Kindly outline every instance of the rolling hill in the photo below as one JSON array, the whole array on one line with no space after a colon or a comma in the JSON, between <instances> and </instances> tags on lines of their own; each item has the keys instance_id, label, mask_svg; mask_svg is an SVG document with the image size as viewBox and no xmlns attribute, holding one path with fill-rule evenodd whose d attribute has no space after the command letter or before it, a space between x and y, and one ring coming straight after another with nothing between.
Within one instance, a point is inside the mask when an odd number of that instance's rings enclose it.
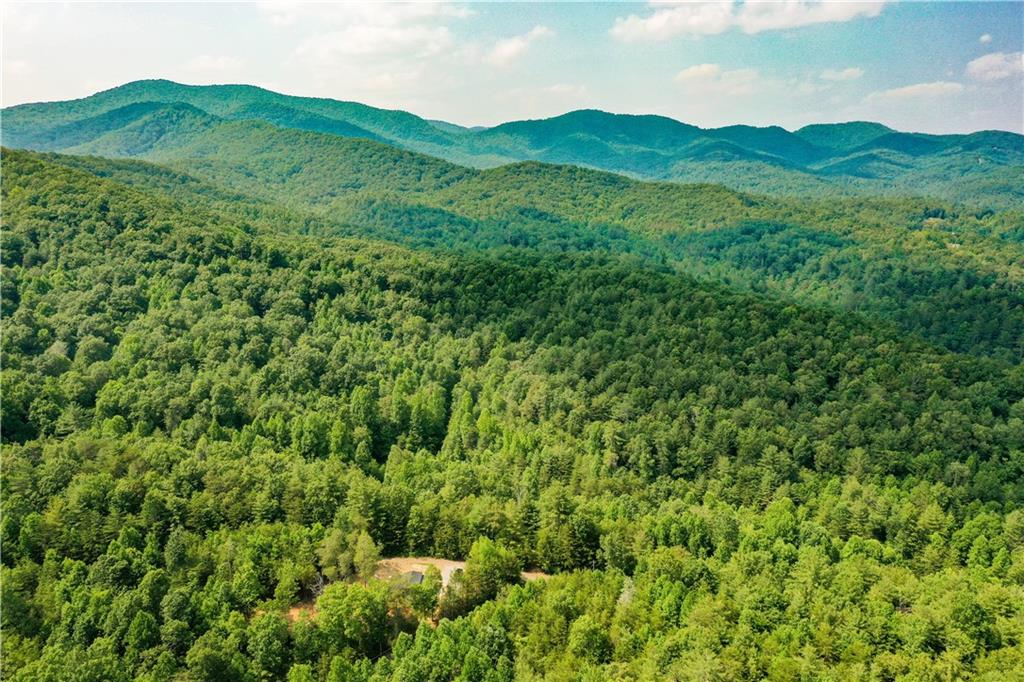
<instances>
[{"instance_id":1,"label":"rolling hill","mask_svg":"<svg viewBox=\"0 0 1024 682\"><path fill-rule=\"evenodd\" d=\"M134 121L71 149L77 153L117 156L130 149L131 155L160 163L201 185L285 208L296 216L289 231L379 238L415 247L470 250L523 247L548 252L594 252L631 255L652 267L671 269L792 300L874 315L950 349L1016 361L1024 354L1022 215L1014 211L979 211L929 199L801 199L737 192L718 185L683 185L667 182L646 182L578 166L523 162L479 171L375 141L279 127L261 121L221 119L181 104L139 109ZM55 157L62 165L87 164L72 157ZM129 185L139 177L122 170Z\"/></svg>"},{"instance_id":2,"label":"rolling hill","mask_svg":"<svg viewBox=\"0 0 1024 682\"><path fill-rule=\"evenodd\" d=\"M407 112L379 109L352 102L289 96L246 85L191 86L165 81L137 81L75 101L21 105L4 110L3 145L51 151L69 151L94 138L131 124L133 117L160 104L188 105L220 119L262 121L286 128L377 140L480 169L523 160L576 164L648 179L723 183L735 189L793 195L924 194L948 200L998 207L1016 206L1023 197L1012 181L1024 172L1024 136L996 131L940 136L897 132L875 123L859 122L808 126L793 133L778 127L733 126L706 130L660 116L617 115L595 110L576 111L549 119L511 122L487 129L473 129L425 120ZM969 168L969 183L958 181Z\"/></svg>"},{"instance_id":3,"label":"rolling hill","mask_svg":"<svg viewBox=\"0 0 1024 682\"><path fill-rule=\"evenodd\" d=\"M1024 613L1024 529L1021 451L1024 392L1020 365L955 353L909 335L882 319L731 288L616 254L527 248L418 250L374 239L302 234L311 219L330 229L338 203L325 212L276 202L232 194L249 172L282 198L315 178L284 174L255 148L280 156L281 169L314 149L365 180L349 198L397 173L408 194L478 216L532 208L538 221L559 211L582 234L591 216L627 214L646 193L698 210L771 210L777 223L670 230L676 250L782 278L812 261L822 281L846 275L875 301L903 282L926 290L944 276L937 250L912 251L949 227L964 230L962 280L984 279L978 263L1000 255L984 235L999 219L954 216L933 205L909 241L894 214L922 209L911 200L844 205L856 226L878 215L890 227L867 242L868 228L843 235L784 224L807 208L718 188L653 185L587 169L535 162L476 172L372 142L227 120L154 148L163 154L187 150L203 177L140 161L3 150L2 512L3 664L10 680L291 680L606 679L847 679L869 676L1009 680L1024 661L1017 636ZM466 560L465 569L440 590L440 575L383 583L371 578L379 557L405 555ZM961 299L931 301L935 318L970 301L995 324L1010 298L982 299L988 283ZM136 118L142 130L195 111L178 106ZM862 277L851 256L883 266ZM524 567L552 576L521 585ZM923 257L932 270L898 269ZM475 225L505 234L481 216Z\"/></svg>"}]
</instances>

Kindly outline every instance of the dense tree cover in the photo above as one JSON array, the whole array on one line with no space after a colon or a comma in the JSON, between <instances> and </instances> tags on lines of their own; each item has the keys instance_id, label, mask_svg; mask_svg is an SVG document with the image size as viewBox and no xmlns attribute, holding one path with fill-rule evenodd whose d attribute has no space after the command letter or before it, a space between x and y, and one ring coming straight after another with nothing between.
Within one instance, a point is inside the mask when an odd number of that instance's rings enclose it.
<instances>
[{"instance_id":1,"label":"dense tree cover","mask_svg":"<svg viewBox=\"0 0 1024 682\"><path fill-rule=\"evenodd\" d=\"M605 255L525 249L441 254L366 240L304 235L303 214L232 196L168 171L5 152L3 181L3 659L5 675L15 680L226 679L352 680L665 679L1012 679L1024 665L1024 377L1020 364L950 353L866 318L778 301ZM469 560L441 595L436 574L415 588L369 579L376 557L407 554ZM558 574L547 580L517 586L523 568Z\"/></svg>"},{"instance_id":2,"label":"dense tree cover","mask_svg":"<svg viewBox=\"0 0 1024 682\"><path fill-rule=\"evenodd\" d=\"M25 105L5 109L5 145L43 150L71 151L84 148L94 153L125 152L125 140L138 141L140 130L162 129L161 114L149 110L155 104L185 105L222 119L268 122L278 126L348 137L376 139L473 167L485 168L525 160L576 164L648 179L725 184L735 189L806 196L921 194L991 206L1013 207L1024 198L1019 179L1024 167L1024 137L1004 131L984 131L966 135L928 135L898 132L876 123L859 122L808 126L792 133L777 126L761 128L739 125L706 130L661 116L618 115L596 110L575 111L546 119L510 122L487 129L470 129L426 120L412 114L328 99L289 96L246 85L187 86L162 79L129 83L79 100Z\"/></svg>"},{"instance_id":3,"label":"dense tree cover","mask_svg":"<svg viewBox=\"0 0 1024 682\"><path fill-rule=\"evenodd\" d=\"M153 153L178 167L180 173L134 164L61 156L54 160L176 196L195 193L227 203L257 204L252 219L272 201L298 214L287 221L310 233L377 237L408 245L467 249L525 247L562 251L629 253L649 263L807 303L872 314L955 351L994 356L1016 363L1024 356L1024 240L1024 215L1019 211L979 211L923 199L860 199L812 201L745 195L719 187L646 183L582 168L526 163L480 172L370 142L235 122L209 128L184 146L174 144Z\"/></svg>"}]
</instances>

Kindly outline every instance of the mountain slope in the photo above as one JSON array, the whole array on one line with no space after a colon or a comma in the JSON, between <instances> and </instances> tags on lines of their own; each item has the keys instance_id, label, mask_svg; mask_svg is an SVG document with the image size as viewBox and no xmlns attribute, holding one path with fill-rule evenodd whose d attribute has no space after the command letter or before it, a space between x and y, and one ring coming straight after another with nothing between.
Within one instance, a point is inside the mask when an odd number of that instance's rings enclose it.
<instances>
[{"instance_id":1,"label":"mountain slope","mask_svg":"<svg viewBox=\"0 0 1024 682\"><path fill-rule=\"evenodd\" d=\"M795 135L818 147L842 151L854 149L884 135L895 132L890 128L881 124L872 122L857 121L851 122L828 124L814 124L806 126L795 131Z\"/></svg>"},{"instance_id":2,"label":"mountain slope","mask_svg":"<svg viewBox=\"0 0 1024 682\"><path fill-rule=\"evenodd\" d=\"M1019 212L968 211L930 200L794 200L738 193L719 186L642 182L586 168L525 162L480 172L371 141L279 128L256 121L215 121L182 139L160 144L144 155L211 185L285 206L312 219L307 232L373 236L416 246L474 249L505 247L632 254L657 267L669 267L787 298L876 315L949 348L1016 361L1024 352L1023 261ZM712 239L737 239L736 247L700 248L703 231Z\"/></svg>"},{"instance_id":3,"label":"mountain slope","mask_svg":"<svg viewBox=\"0 0 1024 682\"><path fill-rule=\"evenodd\" d=\"M700 129L666 117L650 115L628 115L612 114L598 110L579 110L546 119L505 123L477 133L477 139L486 141L504 137L517 139L517 143L539 148L550 146L565 137L585 131L590 135L605 142L638 147L670 148L688 143L700 134Z\"/></svg>"},{"instance_id":4,"label":"mountain slope","mask_svg":"<svg viewBox=\"0 0 1024 682\"><path fill-rule=\"evenodd\" d=\"M804 670L815 679L910 675L1001 680L1023 663L1016 635L1024 610L1020 435L1024 389L1019 368L942 351L877 321L740 292L611 258L580 254L418 252L374 241L279 234L255 203L236 214L195 183L152 165L3 151L3 458L2 496L4 676L13 680L249 679L392 680L726 677L768 679ZM444 594L429 573L420 585L372 579L376 557L410 554L467 560ZM702 246L718 252L781 231L766 228ZM532 165L523 173L589 173L590 182L629 182L594 172ZM521 569L537 567L554 577L519 586ZM794 242L823 250L843 245L801 234Z\"/></svg>"},{"instance_id":5,"label":"mountain slope","mask_svg":"<svg viewBox=\"0 0 1024 682\"><path fill-rule=\"evenodd\" d=\"M777 126L761 128L739 125L710 130L705 133L710 138L729 141L739 147L763 154L777 157L793 164L803 166L829 156L828 148L820 148L806 141L800 137Z\"/></svg>"},{"instance_id":6,"label":"mountain slope","mask_svg":"<svg viewBox=\"0 0 1024 682\"><path fill-rule=\"evenodd\" d=\"M45 150L69 150L81 143L82 130L105 123L114 124L126 106L145 107L148 103L187 104L219 118L266 121L282 127L383 141L466 165L484 168L527 159L582 165L648 179L691 181L696 178L742 190L801 195L928 194L945 199L1000 208L1017 205L1017 194L1008 189L1003 178L1024 172L1024 136L994 131L942 136L900 133L875 123L861 122L808 126L794 133L775 127L732 126L716 129L702 129L659 116L616 115L594 110L575 111L549 119L512 122L482 130L435 123L404 112L379 109L352 102L289 96L246 85L188 86L166 81L138 81L72 102L41 103L8 108L4 112L4 145ZM849 159L864 154L896 155L898 161L884 164ZM965 186L957 180L959 171L970 166L975 180Z\"/></svg>"},{"instance_id":7,"label":"mountain slope","mask_svg":"<svg viewBox=\"0 0 1024 682\"><path fill-rule=\"evenodd\" d=\"M183 145L194 136L201 133L217 123L218 119L191 105L178 103L171 104L147 103L151 106L139 110L138 115L130 119L125 117L111 117L104 114L89 120L94 123L90 130L93 136L61 150L71 153L91 153L110 157L141 156L153 153L157 150ZM133 104L112 113L134 108ZM96 124L107 125L106 129Z\"/></svg>"},{"instance_id":8,"label":"mountain slope","mask_svg":"<svg viewBox=\"0 0 1024 682\"><path fill-rule=\"evenodd\" d=\"M299 112L313 115L312 120L296 116L296 122L322 126L324 118L353 126L357 136L363 136L365 132L396 141L417 142L444 142L448 137L426 121L406 112L384 110L356 103L317 98L295 97L271 92L254 86L241 85L191 86L164 80L135 81L82 99L69 107L63 101L11 107L4 111L6 133L12 137L3 143L8 146L18 146L19 138L31 127L45 127L57 123L65 123L84 116L94 116L114 108L138 102L186 103L223 118L241 117L252 118L259 114L280 118L282 112Z\"/></svg>"}]
</instances>

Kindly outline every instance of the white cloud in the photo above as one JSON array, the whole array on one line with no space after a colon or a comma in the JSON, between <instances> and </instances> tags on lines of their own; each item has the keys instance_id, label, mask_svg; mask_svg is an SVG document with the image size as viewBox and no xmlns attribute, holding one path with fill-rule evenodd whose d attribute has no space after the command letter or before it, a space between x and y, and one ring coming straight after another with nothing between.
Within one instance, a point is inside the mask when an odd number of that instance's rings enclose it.
<instances>
[{"instance_id":1,"label":"white cloud","mask_svg":"<svg viewBox=\"0 0 1024 682\"><path fill-rule=\"evenodd\" d=\"M750 35L764 31L789 29L823 23L845 22L861 17L876 17L882 10L886 2L833 2L798 0L784 0L780 2L748 2L707 2L676 4L657 3L653 12L645 16L632 15L616 19L610 31L613 37L624 42L661 41L684 35L710 35L719 34L735 27Z\"/></svg>"},{"instance_id":2,"label":"white cloud","mask_svg":"<svg viewBox=\"0 0 1024 682\"><path fill-rule=\"evenodd\" d=\"M13 76L26 76L32 74L34 70L30 62L20 59L9 59L3 61L3 69L4 73Z\"/></svg>"},{"instance_id":3,"label":"white cloud","mask_svg":"<svg viewBox=\"0 0 1024 682\"><path fill-rule=\"evenodd\" d=\"M484 59L489 63L496 66L506 66L518 59L527 51L531 44L540 39L552 36L554 31L545 26L538 25L525 34L499 40L488 53Z\"/></svg>"},{"instance_id":4,"label":"white cloud","mask_svg":"<svg viewBox=\"0 0 1024 682\"><path fill-rule=\"evenodd\" d=\"M820 75L821 79L829 81L847 81L859 79L863 76L863 70L855 67L850 67L841 70L831 69L824 70Z\"/></svg>"},{"instance_id":5,"label":"white cloud","mask_svg":"<svg viewBox=\"0 0 1024 682\"><path fill-rule=\"evenodd\" d=\"M240 70L244 65L244 61L236 57L224 56L200 55L188 61L185 66L186 70L194 73L213 74L221 74L228 73Z\"/></svg>"},{"instance_id":6,"label":"white cloud","mask_svg":"<svg viewBox=\"0 0 1024 682\"><path fill-rule=\"evenodd\" d=\"M34 32L41 25L45 26L45 22L36 9L30 5L18 3L3 3L0 12L5 28L11 32L21 34Z\"/></svg>"},{"instance_id":7,"label":"white cloud","mask_svg":"<svg viewBox=\"0 0 1024 682\"><path fill-rule=\"evenodd\" d=\"M348 57L376 58L390 56L420 58L435 55L450 48L454 42L448 27L442 26L410 25L352 25L339 30L319 34L302 41L294 52L298 58L325 67Z\"/></svg>"},{"instance_id":8,"label":"white cloud","mask_svg":"<svg viewBox=\"0 0 1024 682\"><path fill-rule=\"evenodd\" d=\"M612 37L625 42L654 41L666 40L681 35L705 35L722 33L732 26L734 21L733 6L729 3L691 3L660 9L645 17L634 15L616 19L611 30Z\"/></svg>"},{"instance_id":9,"label":"white cloud","mask_svg":"<svg viewBox=\"0 0 1024 682\"><path fill-rule=\"evenodd\" d=\"M714 93L731 96L735 96L751 94L773 83L762 78L756 69L723 70L718 64L706 63L689 67L679 72L675 77L675 82L691 93Z\"/></svg>"},{"instance_id":10,"label":"white cloud","mask_svg":"<svg viewBox=\"0 0 1024 682\"><path fill-rule=\"evenodd\" d=\"M303 22L307 25L302 32L308 36L299 42L293 54L299 59L321 67L327 67L356 58L364 58L368 61L389 57L417 60L453 49L454 40L446 20L469 16L469 10L446 3L338 3L304 4L284 2L260 3L259 9L264 20L275 26L290 26Z\"/></svg>"},{"instance_id":11,"label":"white cloud","mask_svg":"<svg viewBox=\"0 0 1024 682\"><path fill-rule=\"evenodd\" d=\"M864 100L869 103L900 102L922 99L934 99L959 93L964 90L964 86L958 82L936 81L937 82L921 83L871 93Z\"/></svg>"},{"instance_id":12,"label":"white cloud","mask_svg":"<svg viewBox=\"0 0 1024 682\"><path fill-rule=\"evenodd\" d=\"M737 17L737 23L744 32L750 34L773 30L783 30L823 23L838 23L850 21L863 16L870 18L878 16L884 7L885 2L808 2L797 0L787 0L780 2L745 2Z\"/></svg>"},{"instance_id":13,"label":"white cloud","mask_svg":"<svg viewBox=\"0 0 1024 682\"><path fill-rule=\"evenodd\" d=\"M271 25L275 34L295 38L283 67L302 73L310 82L307 93L366 101L371 104L410 109L422 108L424 101L439 98L456 86L464 56L456 40L453 23L471 14L470 10L447 3L378 3L264 4L259 7L260 20Z\"/></svg>"},{"instance_id":14,"label":"white cloud","mask_svg":"<svg viewBox=\"0 0 1024 682\"><path fill-rule=\"evenodd\" d=\"M982 44L987 44L991 42L992 41L992 37L990 34L986 33L979 37L979 42Z\"/></svg>"},{"instance_id":15,"label":"white cloud","mask_svg":"<svg viewBox=\"0 0 1024 682\"><path fill-rule=\"evenodd\" d=\"M679 72L676 77L676 81L680 83L693 82L703 82L718 78L721 73L721 69L720 65L712 63L705 63L686 68Z\"/></svg>"},{"instance_id":16,"label":"white cloud","mask_svg":"<svg viewBox=\"0 0 1024 682\"><path fill-rule=\"evenodd\" d=\"M1000 80L1015 75L1024 74L1024 52L1009 53L997 52L982 56L968 63L966 70L967 74L973 79L985 82Z\"/></svg>"},{"instance_id":17,"label":"white cloud","mask_svg":"<svg viewBox=\"0 0 1024 682\"><path fill-rule=\"evenodd\" d=\"M257 3L257 8L262 18L269 23L274 26L280 27L289 26L295 23L298 17L297 6L293 3L289 2L283 1L266 1Z\"/></svg>"}]
</instances>

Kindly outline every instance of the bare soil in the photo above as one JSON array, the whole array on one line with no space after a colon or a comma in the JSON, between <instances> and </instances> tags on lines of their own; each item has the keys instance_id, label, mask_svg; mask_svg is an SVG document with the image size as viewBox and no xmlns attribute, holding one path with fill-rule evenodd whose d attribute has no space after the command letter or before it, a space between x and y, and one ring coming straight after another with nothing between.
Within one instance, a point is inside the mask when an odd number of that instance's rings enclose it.
<instances>
[{"instance_id":1,"label":"bare soil","mask_svg":"<svg viewBox=\"0 0 1024 682\"><path fill-rule=\"evenodd\" d=\"M458 570L464 570L466 562L430 557L394 557L381 560L373 577L383 580L389 580L413 571L425 573L430 565L437 567L441 574L442 582L442 590L446 589L454 572ZM296 604L290 607L284 614L290 625L300 621L310 621L317 616L316 600L308 600ZM521 575L524 581L530 581L550 577L546 573L535 571L524 571ZM253 615L259 615L264 612L258 609Z\"/></svg>"},{"instance_id":2,"label":"bare soil","mask_svg":"<svg viewBox=\"0 0 1024 682\"><path fill-rule=\"evenodd\" d=\"M315 601L310 601L297 604L288 609L285 616L291 625L301 620L306 622L313 619L317 616L317 611Z\"/></svg>"},{"instance_id":3,"label":"bare soil","mask_svg":"<svg viewBox=\"0 0 1024 682\"><path fill-rule=\"evenodd\" d=\"M466 562L430 557L395 557L380 560L375 577L385 580L413 571L425 573L428 567L432 565L438 568L441 574L442 582L442 589L447 588L451 577L455 570L464 570ZM521 573L523 580L528 581L549 577L546 573L535 571Z\"/></svg>"}]
</instances>

